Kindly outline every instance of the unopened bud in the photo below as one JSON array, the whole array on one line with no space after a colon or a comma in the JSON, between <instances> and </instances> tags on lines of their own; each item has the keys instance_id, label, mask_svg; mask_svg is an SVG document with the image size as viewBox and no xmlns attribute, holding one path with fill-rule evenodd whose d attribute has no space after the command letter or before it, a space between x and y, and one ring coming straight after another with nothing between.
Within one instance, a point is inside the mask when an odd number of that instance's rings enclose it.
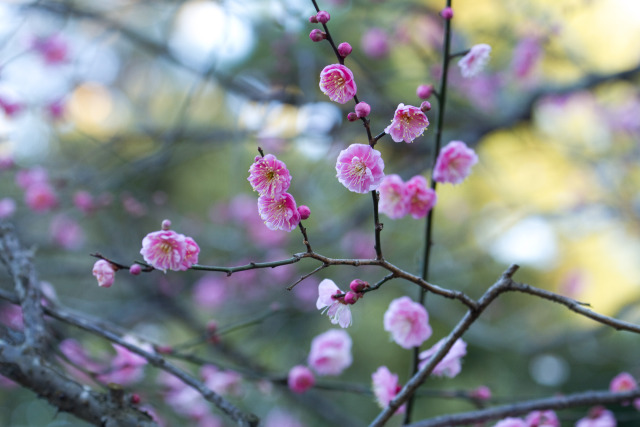
<instances>
[{"instance_id":1,"label":"unopened bud","mask_svg":"<svg viewBox=\"0 0 640 427\"><path fill-rule=\"evenodd\" d=\"M354 112L350 112L349 114L348 112L347 119L348 121L353 122L359 119L356 113Z\"/></svg>"},{"instance_id":2,"label":"unopened bud","mask_svg":"<svg viewBox=\"0 0 640 427\"><path fill-rule=\"evenodd\" d=\"M355 302L359 299L359 295L351 291L350 291L346 293L344 297L344 302L347 304L351 304L349 305L355 304Z\"/></svg>"},{"instance_id":3,"label":"unopened bud","mask_svg":"<svg viewBox=\"0 0 640 427\"><path fill-rule=\"evenodd\" d=\"M310 39L314 42L319 42L325 39L326 37L326 33L318 29L313 29L310 33L309 35Z\"/></svg>"},{"instance_id":4,"label":"unopened bud","mask_svg":"<svg viewBox=\"0 0 640 427\"><path fill-rule=\"evenodd\" d=\"M330 15L328 12L324 11L321 11L316 14L317 23L318 22L324 24L326 24L330 19Z\"/></svg>"},{"instance_id":5,"label":"unopened bud","mask_svg":"<svg viewBox=\"0 0 640 427\"><path fill-rule=\"evenodd\" d=\"M355 112L358 118L362 118L366 117L370 114L371 110L371 109L370 105L365 102L359 102L355 107Z\"/></svg>"},{"instance_id":6,"label":"unopened bud","mask_svg":"<svg viewBox=\"0 0 640 427\"><path fill-rule=\"evenodd\" d=\"M302 205L298 207L298 213L299 213L302 220L304 220L308 219L311 213L310 209L309 207L305 205Z\"/></svg>"},{"instance_id":7,"label":"unopened bud","mask_svg":"<svg viewBox=\"0 0 640 427\"><path fill-rule=\"evenodd\" d=\"M348 43L347 42L343 42L338 45L338 52L342 58L347 57L352 51L352 46Z\"/></svg>"},{"instance_id":8,"label":"unopened bud","mask_svg":"<svg viewBox=\"0 0 640 427\"><path fill-rule=\"evenodd\" d=\"M350 289L354 292L359 293L363 291L364 289L369 288L369 284L367 282L360 279L354 279L350 284Z\"/></svg>"},{"instance_id":9,"label":"unopened bud","mask_svg":"<svg viewBox=\"0 0 640 427\"><path fill-rule=\"evenodd\" d=\"M168 219L166 219L162 221L161 229L165 231L170 229L171 225L171 221Z\"/></svg>"},{"instance_id":10,"label":"unopened bud","mask_svg":"<svg viewBox=\"0 0 640 427\"><path fill-rule=\"evenodd\" d=\"M425 112L425 113L430 110L431 110L431 105L429 101L423 101L420 106L421 111Z\"/></svg>"},{"instance_id":11,"label":"unopened bud","mask_svg":"<svg viewBox=\"0 0 640 427\"><path fill-rule=\"evenodd\" d=\"M453 15L453 11L451 7L445 7L440 13L443 19L448 20L452 19Z\"/></svg>"},{"instance_id":12,"label":"unopened bud","mask_svg":"<svg viewBox=\"0 0 640 427\"><path fill-rule=\"evenodd\" d=\"M137 275L141 274L142 269L141 265L137 264L133 264L129 269L129 273L132 275Z\"/></svg>"},{"instance_id":13,"label":"unopened bud","mask_svg":"<svg viewBox=\"0 0 640 427\"><path fill-rule=\"evenodd\" d=\"M419 85L416 91L417 96L421 99L427 99L432 95L433 91L433 85L428 84L430 85Z\"/></svg>"}]
</instances>

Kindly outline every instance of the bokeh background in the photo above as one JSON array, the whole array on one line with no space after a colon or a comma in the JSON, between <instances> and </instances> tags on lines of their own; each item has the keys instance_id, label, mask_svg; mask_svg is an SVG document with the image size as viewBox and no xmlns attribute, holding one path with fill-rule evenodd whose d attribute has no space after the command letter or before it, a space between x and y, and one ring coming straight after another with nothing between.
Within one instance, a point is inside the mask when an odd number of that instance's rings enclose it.
<instances>
[{"instance_id":1,"label":"bokeh background","mask_svg":"<svg viewBox=\"0 0 640 427\"><path fill-rule=\"evenodd\" d=\"M362 125L345 121L353 106L333 103L317 88L320 69L336 60L328 44L309 40L311 2L302 0L156 1L113 0L99 1L7 1L0 3L0 188L2 215L15 224L24 244L36 246L39 275L63 305L99 317L158 344L199 343L189 348L202 358L243 375L241 386L229 394L230 400L262 417L290 416L304 425L366 425L380 410L367 392L372 371L385 364L405 382L410 370L410 354L390 341L381 319L392 298L419 293L414 286L394 280L353 306L353 365L339 378L319 378L319 387L302 396L293 396L282 382L291 366L305 363L312 337L333 327L315 308L318 281L329 277L344 289L354 277L376 283L385 273L377 268L331 267L287 291L286 287L318 265L308 259L292 266L233 274L194 272L132 276L120 271L112 288L99 288L91 274L93 251L125 264L140 258L141 239L169 217L175 230L194 237L201 247L200 264L227 266L282 259L304 250L299 232L270 232L262 223L246 175L259 147L285 161L293 176L291 194L313 212L306 224L314 250L332 257L374 257L371 197L348 192L335 178L335 158L348 144L367 141ZM443 141L462 140L476 149L480 160L464 184L438 186L431 282L478 298L512 262L522 266L515 279L590 303L595 311L637 323L640 319L640 166L640 4L633 0L508 1L456 0L453 4L453 53L483 42L493 46L488 68L474 79L463 79L454 64L451 74ZM552 303L523 295L504 295L464 336L469 346L462 373L453 379L429 379L416 406L414 419L476 408L470 400L441 397L440 392L490 387L494 404L607 387L611 378L623 370L639 376L639 337L600 326ZM385 129L399 103L419 105L415 87L440 81L443 28L440 1L324 1L318 5L331 13L330 30L337 43L347 41L355 48L345 64L355 73L359 98L372 106L371 126L375 135ZM0 391L0 426L81 426L85 424L46 405L31 392L8 386ZM425 223L409 217L396 221L383 217L383 252L390 261L415 274L420 271ZM384 137L379 144L388 173L429 176L438 106L432 99L431 128L412 144L397 144ZM147 366L145 379L126 388L139 393L170 425L198 425L164 400L157 370ZM461 304L429 295L427 305L434 333L425 349L447 334L465 311ZM54 322L54 344L73 337L96 359L116 354L108 342ZM45 175L56 201L35 209L19 176ZM633 407L612 407L621 426L639 425L640 417ZM224 331L219 344L198 341L212 320ZM560 411L563 425L573 425L589 408ZM2 321L20 328L14 307L2 302ZM199 365L176 362L198 374ZM5 272L1 286L12 289Z\"/></svg>"}]
</instances>

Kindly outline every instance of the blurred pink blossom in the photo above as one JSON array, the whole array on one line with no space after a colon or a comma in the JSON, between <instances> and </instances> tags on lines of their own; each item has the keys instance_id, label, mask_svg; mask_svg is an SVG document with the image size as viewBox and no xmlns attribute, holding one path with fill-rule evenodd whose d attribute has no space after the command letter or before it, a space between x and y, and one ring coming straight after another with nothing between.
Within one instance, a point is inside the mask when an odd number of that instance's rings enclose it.
<instances>
[{"instance_id":1,"label":"blurred pink blossom","mask_svg":"<svg viewBox=\"0 0 640 427\"><path fill-rule=\"evenodd\" d=\"M542 411L534 411L528 414L525 418L525 422L528 427L560 427L560 423L554 411L550 410L546 410Z\"/></svg>"},{"instance_id":2,"label":"blurred pink blossom","mask_svg":"<svg viewBox=\"0 0 640 427\"><path fill-rule=\"evenodd\" d=\"M147 215L147 207L131 195L127 193L123 193L121 196L122 205L125 211L134 217L141 217Z\"/></svg>"},{"instance_id":3,"label":"blurred pink blossom","mask_svg":"<svg viewBox=\"0 0 640 427\"><path fill-rule=\"evenodd\" d=\"M310 369L302 365L299 365L292 367L288 374L288 385L291 390L296 393L303 393L313 386L315 382L315 378L313 374Z\"/></svg>"},{"instance_id":4,"label":"blurred pink blossom","mask_svg":"<svg viewBox=\"0 0 640 427\"><path fill-rule=\"evenodd\" d=\"M386 408L391 400L393 400L401 389L401 387L398 382L398 376L390 372L386 366L380 366L372 375L372 386L374 395L378 404L382 408ZM406 405L402 405L396 410L396 414L404 413L406 409Z\"/></svg>"},{"instance_id":5,"label":"blurred pink blossom","mask_svg":"<svg viewBox=\"0 0 640 427\"><path fill-rule=\"evenodd\" d=\"M496 427L528 427L528 426L525 421L520 418L510 417L501 420L493 426Z\"/></svg>"},{"instance_id":6,"label":"blurred pink blossom","mask_svg":"<svg viewBox=\"0 0 640 427\"><path fill-rule=\"evenodd\" d=\"M69 250L78 249L84 244L85 238L85 234L83 229L77 221L63 214L59 214L52 219L50 225L50 233L55 243L62 248Z\"/></svg>"},{"instance_id":7,"label":"blurred pink blossom","mask_svg":"<svg viewBox=\"0 0 640 427\"><path fill-rule=\"evenodd\" d=\"M42 37L36 37L32 42L33 49L40 53L46 64L53 65L63 63L68 60L68 46L66 41L58 34Z\"/></svg>"},{"instance_id":8,"label":"blurred pink blossom","mask_svg":"<svg viewBox=\"0 0 640 427\"><path fill-rule=\"evenodd\" d=\"M543 52L539 37L523 37L514 48L511 66L513 72L518 79L524 79L530 74L538 62Z\"/></svg>"},{"instance_id":9,"label":"blurred pink blossom","mask_svg":"<svg viewBox=\"0 0 640 427\"><path fill-rule=\"evenodd\" d=\"M638 384L634 377L630 374L626 372L622 372L614 377L610 383L609 390L613 392L618 392L634 390L638 388ZM636 409L640 410L640 398L638 398L633 400L633 404ZM628 405L628 402L623 402L622 405Z\"/></svg>"},{"instance_id":10,"label":"blurred pink blossom","mask_svg":"<svg viewBox=\"0 0 640 427\"><path fill-rule=\"evenodd\" d=\"M478 162L478 158L474 150L470 148L463 141L452 141L440 150L433 173L433 177L436 182L458 184L462 183L471 172L471 167Z\"/></svg>"},{"instance_id":11,"label":"blurred pink blossom","mask_svg":"<svg viewBox=\"0 0 640 427\"><path fill-rule=\"evenodd\" d=\"M390 175L386 175L378 188L380 196L379 205L379 211L385 214L392 219L397 219L401 218L407 214L409 208L408 203L408 199L404 182L400 176L396 174L392 174Z\"/></svg>"},{"instance_id":12,"label":"blurred pink blossom","mask_svg":"<svg viewBox=\"0 0 640 427\"><path fill-rule=\"evenodd\" d=\"M352 357L351 353L352 341L350 337L344 330L332 329L315 337L312 341L310 353L308 357L308 365L319 375L340 375L352 362Z\"/></svg>"},{"instance_id":13,"label":"blurred pink blossom","mask_svg":"<svg viewBox=\"0 0 640 427\"><path fill-rule=\"evenodd\" d=\"M395 142L401 142L412 143L415 138L422 136L429 123L428 119L422 110L417 107L408 105L400 104L398 105L391 123L383 131L390 135Z\"/></svg>"},{"instance_id":14,"label":"blurred pink blossom","mask_svg":"<svg viewBox=\"0 0 640 427\"><path fill-rule=\"evenodd\" d=\"M0 171L8 170L14 167L16 165L12 156L8 154L0 154Z\"/></svg>"},{"instance_id":15,"label":"blurred pink blossom","mask_svg":"<svg viewBox=\"0 0 640 427\"><path fill-rule=\"evenodd\" d=\"M418 219L425 217L437 202L437 193L429 187L426 178L420 175L416 175L405 183L405 189L408 202L408 208L409 212L413 218Z\"/></svg>"},{"instance_id":16,"label":"blurred pink blossom","mask_svg":"<svg viewBox=\"0 0 640 427\"><path fill-rule=\"evenodd\" d=\"M484 44L479 44L473 46L466 55L461 58L458 62L458 67L459 65L463 77L468 78L473 77L482 71L485 67L489 60L491 50L491 46Z\"/></svg>"},{"instance_id":17,"label":"blurred pink blossom","mask_svg":"<svg viewBox=\"0 0 640 427\"><path fill-rule=\"evenodd\" d=\"M0 322L11 328L15 330L22 330L24 327L22 309L19 305L9 304L0 305Z\"/></svg>"},{"instance_id":18,"label":"blurred pink blossom","mask_svg":"<svg viewBox=\"0 0 640 427\"><path fill-rule=\"evenodd\" d=\"M35 184L45 184L49 182L48 172L42 167L37 166L30 169L21 169L17 172L15 176L15 180L17 185L24 190L31 186Z\"/></svg>"},{"instance_id":19,"label":"blurred pink blossom","mask_svg":"<svg viewBox=\"0 0 640 427\"><path fill-rule=\"evenodd\" d=\"M350 308L344 301L344 298L340 299L334 298L334 295L343 293L333 281L329 279L324 279L318 286L318 293L319 295L316 304L317 310L322 310L322 314L327 313L331 320L331 324L339 324L342 328L346 328L352 324L352 318Z\"/></svg>"},{"instance_id":20,"label":"blurred pink blossom","mask_svg":"<svg viewBox=\"0 0 640 427\"><path fill-rule=\"evenodd\" d=\"M93 359L79 341L69 338L60 342L59 349L62 353L74 366L93 373L98 373L104 370L104 365Z\"/></svg>"},{"instance_id":21,"label":"blurred pink blossom","mask_svg":"<svg viewBox=\"0 0 640 427\"><path fill-rule=\"evenodd\" d=\"M413 301L407 296L403 296L392 301L384 315L383 321L384 325L384 330L390 332L393 339L400 346L407 349L420 346L426 340L431 336L432 332L428 322L428 313L423 305Z\"/></svg>"},{"instance_id":22,"label":"blurred pink blossom","mask_svg":"<svg viewBox=\"0 0 640 427\"><path fill-rule=\"evenodd\" d=\"M224 395L228 394L239 395L241 394L241 385L242 379L241 375L237 372L229 370L221 370L212 365L203 365L200 370L200 374L208 388L217 393Z\"/></svg>"},{"instance_id":23,"label":"blurred pink blossom","mask_svg":"<svg viewBox=\"0 0 640 427\"><path fill-rule=\"evenodd\" d=\"M148 362L146 358L131 351L126 348L116 344L112 344L117 354L111 361L109 371L98 376L99 380L105 383L111 382L126 386L139 382L144 377L144 367ZM147 343L140 343L134 338L130 336L125 336L123 341L136 346L149 353L154 353L153 349L151 345Z\"/></svg>"},{"instance_id":24,"label":"blurred pink blossom","mask_svg":"<svg viewBox=\"0 0 640 427\"><path fill-rule=\"evenodd\" d=\"M390 49L389 38L388 34L381 28L374 27L367 30L363 35L361 39L361 47L364 54L374 59L380 59L386 57L389 53Z\"/></svg>"},{"instance_id":25,"label":"blurred pink blossom","mask_svg":"<svg viewBox=\"0 0 640 427\"><path fill-rule=\"evenodd\" d=\"M266 196L260 196L258 200L258 208L260 216L270 230L281 230L290 232L296 228L300 222L300 215L297 209L296 202L292 195L285 192L273 198Z\"/></svg>"},{"instance_id":26,"label":"blurred pink blossom","mask_svg":"<svg viewBox=\"0 0 640 427\"><path fill-rule=\"evenodd\" d=\"M344 104L349 101L355 96L357 89L353 74L350 69L343 65L339 64L332 64L327 66L321 71L319 87L323 93L329 97L332 101Z\"/></svg>"},{"instance_id":27,"label":"blurred pink blossom","mask_svg":"<svg viewBox=\"0 0 640 427\"><path fill-rule=\"evenodd\" d=\"M29 208L35 212L41 213L50 211L56 207L58 203L57 196L54 189L47 183L34 183L27 188L25 192L25 202Z\"/></svg>"},{"instance_id":28,"label":"blurred pink blossom","mask_svg":"<svg viewBox=\"0 0 640 427\"><path fill-rule=\"evenodd\" d=\"M268 154L263 157L257 156L254 162L249 169L249 175L248 179L253 189L259 193L259 195L273 198L284 193L288 190L292 178L284 162L280 161L273 154Z\"/></svg>"},{"instance_id":29,"label":"blurred pink blossom","mask_svg":"<svg viewBox=\"0 0 640 427\"><path fill-rule=\"evenodd\" d=\"M93 212L96 207L93 197L88 191L83 190L79 190L74 193L73 198L73 203L76 208L80 211L85 214L89 214Z\"/></svg>"},{"instance_id":30,"label":"blurred pink blossom","mask_svg":"<svg viewBox=\"0 0 640 427\"><path fill-rule=\"evenodd\" d=\"M461 359L466 353L466 343L461 339L457 339L449 351L433 369L432 374L438 376L445 376L452 378L458 375L461 370ZM431 348L420 353L419 357L421 361L419 365L420 369L427 364L429 360L440 348L446 340L443 338Z\"/></svg>"},{"instance_id":31,"label":"blurred pink blossom","mask_svg":"<svg viewBox=\"0 0 640 427\"><path fill-rule=\"evenodd\" d=\"M0 107L4 112L6 116L10 118L15 116L19 113L24 109L24 105L17 101L10 99L6 97L0 97Z\"/></svg>"},{"instance_id":32,"label":"blurred pink blossom","mask_svg":"<svg viewBox=\"0 0 640 427\"><path fill-rule=\"evenodd\" d=\"M365 193L377 189L384 177L384 164L380 152L372 148L367 144L352 144L346 149L341 151L337 159L336 166L337 175L339 182L352 192L361 193Z\"/></svg>"},{"instance_id":33,"label":"blurred pink blossom","mask_svg":"<svg viewBox=\"0 0 640 427\"><path fill-rule=\"evenodd\" d=\"M299 421L296 417L289 413L279 408L275 408L270 411L267 415L264 420L264 427L304 427L304 424Z\"/></svg>"},{"instance_id":34,"label":"blurred pink blossom","mask_svg":"<svg viewBox=\"0 0 640 427\"><path fill-rule=\"evenodd\" d=\"M193 302L198 306L205 309L211 309L216 308L224 304L227 298L227 290L228 284L223 281L219 276L220 275L210 273L203 276L196 282L193 288L192 295Z\"/></svg>"},{"instance_id":35,"label":"blurred pink blossom","mask_svg":"<svg viewBox=\"0 0 640 427\"><path fill-rule=\"evenodd\" d=\"M92 273L96 278L100 287L105 287L107 288L112 286L114 281L115 271L114 266L109 262L103 259L99 259L101 260L96 261L93 267Z\"/></svg>"},{"instance_id":36,"label":"blurred pink blossom","mask_svg":"<svg viewBox=\"0 0 640 427\"><path fill-rule=\"evenodd\" d=\"M7 218L13 215L16 209L16 204L15 200L9 197L5 197L0 200L0 219Z\"/></svg>"},{"instance_id":37,"label":"blurred pink blossom","mask_svg":"<svg viewBox=\"0 0 640 427\"><path fill-rule=\"evenodd\" d=\"M575 427L616 427L617 422L613 413L605 408L601 406L597 406L590 409L588 415L580 419L576 422Z\"/></svg>"}]
</instances>

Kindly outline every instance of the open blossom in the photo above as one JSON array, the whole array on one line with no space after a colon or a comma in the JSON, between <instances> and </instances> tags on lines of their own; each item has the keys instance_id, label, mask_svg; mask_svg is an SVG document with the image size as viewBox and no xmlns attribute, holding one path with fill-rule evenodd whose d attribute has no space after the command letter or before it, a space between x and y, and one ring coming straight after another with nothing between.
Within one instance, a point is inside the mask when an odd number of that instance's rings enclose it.
<instances>
[{"instance_id":1,"label":"open blossom","mask_svg":"<svg viewBox=\"0 0 640 427\"><path fill-rule=\"evenodd\" d=\"M316 304L317 309L322 310L323 315L326 310L332 324L338 324L343 328L350 326L352 322L350 307L345 303L344 298L340 299L333 298L334 295L343 293L333 281L329 279L325 279L318 285L318 293L319 295Z\"/></svg>"},{"instance_id":2,"label":"open blossom","mask_svg":"<svg viewBox=\"0 0 640 427\"><path fill-rule=\"evenodd\" d=\"M180 270L186 253L186 247L185 236L174 231L170 230L161 230L147 234L142 241L142 248L140 252L143 256L144 260L155 268L164 272L168 269L175 270Z\"/></svg>"},{"instance_id":3,"label":"open blossom","mask_svg":"<svg viewBox=\"0 0 640 427\"><path fill-rule=\"evenodd\" d=\"M405 216L408 212L409 207L405 184L401 177L395 174L386 175L378 188L380 196L379 207L380 212L385 214L392 219L397 219Z\"/></svg>"},{"instance_id":4,"label":"open blossom","mask_svg":"<svg viewBox=\"0 0 640 427\"><path fill-rule=\"evenodd\" d=\"M622 372L612 379L611 384L610 382L609 390L613 392L618 392L634 390L638 388L638 384L635 379L632 375L626 372ZM640 410L640 398L638 398L633 400L633 404L636 409ZM623 405L627 405L629 402L623 402Z\"/></svg>"},{"instance_id":5,"label":"open blossom","mask_svg":"<svg viewBox=\"0 0 640 427\"><path fill-rule=\"evenodd\" d=\"M390 372L386 366L380 366L372 375L372 388L378 404L382 408L386 408L391 400L393 400L401 389L401 387L398 383L398 376ZM396 410L395 414L404 413L406 409L406 405L402 405Z\"/></svg>"},{"instance_id":6,"label":"open blossom","mask_svg":"<svg viewBox=\"0 0 640 427\"><path fill-rule=\"evenodd\" d=\"M290 232L297 227L301 219L296 204L295 200L291 194L287 193L283 193L272 198L267 196L260 196L258 200L258 205L259 213L265 224L270 230L282 230Z\"/></svg>"},{"instance_id":7,"label":"open blossom","mask_svg":"<svg viewBox=\"0 0 640 427\"><path fill-rule=\"evenodd\" d=\"M55 191L52 186L45 182L43 183L35 183L29 186L25 191L25 202L29 208L35 212L46 212L51 210L57 206L58 200Z\"/></svg>"},{"instance_id":8,"label":"open blossom","mask_svg":"<svg viewBox=\"0 0 640 427\"><path fill-rule=\"evenodd\" d=\"M92 273L96 278L100 287L111 287L114 281L115 270L113 265L104 259L99 259L101 260L96 261L93 267Z\"/></svg>"},{"instance_id":9,"label":"open blossom","mask_svg":"<svg viewBox=\"0 0 640 427\"><path fill-rule=\"evenodd\" d=\"M297 393L302 393L312 387L315 383L315 378L313 374L310 369L305 366L299 365L294 367L289 371L288 378L288 385L291 390Z\"/></svg>"},{"instance_id":10,"label":"open blossom","mask_svg":"<svg viewBox=\"0 0 640 427\"><path fill-rule=\"evenodd\" d=\"M308 365L319 375L337 375L341 374L343 370L350 366L352 362L352 357L351 353L352 341L350 337L344 330L332 329L315 337L312 341L310 353L308 357Z\"/></svg>"},{"instance_id":11,"label":"open blossom","mask_svg":"<svg viewBox=\"0 0 640 427\"><path fill-rule=\"evenodd\" d=\"M580 419L576 422L575 427L616 427L617 422L613 413L605 408L601 406L597 406L590 409L589 414L585 417Z\"/></svg>"},{"instance_id":12,"label":"open blossom","mask_svg":"<svg viewBox=\"0 0 640 427\"><path fill-rule=\"evenodd\" d=\"M254 190L258 192L261 196L265 196L273 198L287 191L289 187L292 178L284 162L278 160L273 154L268 154L263 157L256 157L255 162L250 166L248 180Z\"/></svg>"},{"instance_id":13,"label":"open blossom","mask_svg":"<svg viewBox=\"0 0 640 427\"><path fill-rule=\"evenodd\" d=\"M478 162L478 158L474 150L470 148L462 141L452 141L440 150L433 173L433 177L435 181L439 182L457 184L462 183L466 177L470 174L472 166Z\"/></svg>"},{"instance_id":14,"label":"open blossom","mask_svg":"<svg viewBox=\"0 0 640 427\"><path fill-rule=\"evenodd\" d=\"M491 50L491 46L487 44L479 44L472 47L468 53L458 61L458 65L460 68L462 76L466 78L473 77L483 70L487 63L488 63Z\"/></svg>"},{"instance_id":15,"label":"open blossom","mask_svg":"<svg viewBox=\"0 0 640 427\"><path fill-rule=\"evenodd\" d=\"M109 372L100 375L98 379L105 383L111 382L126 386L140 381L144 376L144 367L148 362L146 358L133 352L126 348L116 344L112 344L117 353L115 357L111 360ZM149 353L154 353L153 349L150 344L146 343L141 344L134 338L130 336L125 336L124 341L130 344L135 345L141 349Z\"/></svg>"},{"instance_id":16,"label":"open blossom","mask_svg":"<svg viewBox=\"0 0 640 427\"><path fill-rule=\"evenodd\" d=\"M560 427L560 422L557 417L554 411L550 410L544 410L542 411L534 411L529 413L525 418L525 420L527 427Z\"/></svg>"},{"instance_id":17,"label":"open blossom","mask_svg":"<svg viewBox=\"0 0 640 427\"><path fill-rule=\"evenodd\" d=\"M336 168L338 180L349 190L358 193L365 193L377 189L384 177L384 163L381 157L381 153L367 144L352 144L346 149L341 151L337 159Z\"/></svg>"},{"instance_id":18,"label":"open blossom","mask_svg":"<svg viewBox=\"0 0 640 427\"><path fill-rule=\"evenodd\" d=\"M199 245L195 242L193 238L189 237L185 237L185 244L186 250L179 269L183 271L188 270L193 264L197 264L198 260L198 255L200 251Z\"/></svg>"},{"instance_id":19,"label":"open blossom","mask_svg":"<svg viewBox=\"0 0 640 427\"><path fill-rule=\"evenodd\" d=\"M409 105L405 106L402 102L398 106L394 114L391 124L384 129L384 132L390 135L395 142L399 142L404 141L410 144L416 138L422 135L429 124L427 117L421 109L417 107Z\"/></svg>"},{"instance_id":20,"label":"open blossom","mask_svg":"<svg viewBox=\"0 0 640 427\"><path fill-rule=\"evenodd\" d=\"M392 301L384 315L383 323L385 331L390 332L393 339L400 346L407 349L419 346L432 335L432 330L428 323L428 314L423 305L413 301L408 296L403 296Z\"/></svg>"},{"instance_id":21,"label":"open blossom","mask_svg":"<svg viewBox=\"0 0 640 427\"><path fill-rule=\"evenodd\" d=\"M461 370L461 359L466 353L466 344L462 339L458 339L449 350L449 351L444 357L435 367L432 372L433 375L440 376L446 376L453 379ZM419 357L421 361L419 366L420 370L440 348L446 339L442 339L429 349L420 353Z\"/></svg>"},{"instance_id":22,"label":"open blossom","mask_svg":"<svg viewBox=\"0 0 640 427\"><path fill-rule=\"evenodd\" d=\"M357 88L353 74L350 69L343 65L339 64L332 64L325 67L320 74L320 81L319 86L323 93L328 96L333 101L344 104L353 98L357 92Z\"/></svg>"},{"instance_id":23,"label":"open blossom","mask_svg":"<svg viewBox=\"0 0 640 427\"><path fill-rule=\"evenodd\" d=\"M405 193L408 200L408 210L413 218L418 219L425 217L437 202L437 196L435 191L428 187L426 178L420 175L416 175L405 183Z\"/></svg>"}]
</instances>

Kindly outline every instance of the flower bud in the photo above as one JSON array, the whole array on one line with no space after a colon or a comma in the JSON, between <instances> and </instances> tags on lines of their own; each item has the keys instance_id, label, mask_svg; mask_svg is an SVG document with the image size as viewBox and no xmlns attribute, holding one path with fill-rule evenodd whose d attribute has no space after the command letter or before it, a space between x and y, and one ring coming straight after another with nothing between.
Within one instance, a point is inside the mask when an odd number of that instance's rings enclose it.
<instances>
[{"instance_id":1,"label":"flower bud","mask_svg":"<svg viewBox=\"0 0 640 427\"><path fill-rule=\"evenodd\" d=\"M140 403L141 399L139 394L135 393L133 394L132 394L130 399L131 403L131 404L136 405Z\"/></svg>"},{"instance_id":2,"label":"flower bud","mask_svg":"<svg viewBox=\"0 0 640 427\"><path fill-rule=\"evenodd\" d=\"M369 284L367 282L360 279L354 279L350 284L350 289L354 292L358 293L363 291L364 289L369 288Z\"/></svg>"},{"instance_id":3,"label":"flower bud","mask_svg":"<svg viewBox=\"0 0 640 427\"><path fill-rule=\"evenodd\" d=\"M309 17L309 22L312 23L318 23L318 21L316 15L313 15Z\"/></svg>"},{"instance_id":4,"label":"flower bud","mask_svg":"<svg viewBox=\"0 0 640 427\"><path fill-rule=\"evenodd\" d=\"M363 118L369 115L371 111L371 109L370 105L365 102L359 102L355 107L355 112L358 118Z\"/></svg>"},{"instance_id":5,"label":"flower bud","mask_svg":"<svg viewBox=\"0 0 640 427\"><path fill-rule=\"evenodd\" d=\"M171 226L171 221L168 219L166 219L162 221L161 229L167 231L165 230L169 230Z\"/></svg>"},{"instance_id":6,"label":"flower bud","mask_svg":"<svg viewBox=\"0 0 640 427\"><path fill-rule=\"evenodd\" d=\"M318 29L313 29L310 33L309 35L310 39L314 42L319 42L325 39L326 37L326 33Z\"/></svg>"},{"instance_id":7,"label":"flower bud","mask_svg":"<svg viewBox=\"0 0 640 427\"><path fill-rule=\"evenodd\" d=\"M352 51L352 47L349 43L345 42L338 44L338 52L341 57L347 57Z\"/></svg>"},{"instance_id":8,"label":"flower bud","mask_svg":"<svg viewBox=\"0 0 640 427\"><path fill-rule=\"evenodd\" d=\"M319 23L326 24L330 19L330 15L328 12L324 11L321 11L316 14L316 18Z\"/></svg>"},{"instance_id":9,"label":"flower bud","mask_svg":"<svg viewBox=\"0 0 640 427\"><path fill-rule=\"evenodd\" d=\"M433 85L428 84L430 85L419 85L416 91L417 96L421 99L427 99L432 95L433 91Z\"/></svg>"},{"instance_id":10,"label":"flower bud","mask_svg":"<svg viewBox=\"0 0 640 427\"><path fill-rule=\"evenodd\" d=\"M422 111L425 113L430 110L431 110L431 105L429 101L423 101L420 106L421 111Z\"/></svg>"},{"instance_id":11,"label":"flower bud","mask_svg":"<svg viewBox=\"0 0 640 427\"><path fill-rule=\"evenodd\" d=\"M357 114L353 112L349 112L347 116L347 120L351 122L356 121L358 118Z\"/></svg>"},{"instance_id":12,"label":"flower bud","mask_svg":"<svg viewBox=\"0 0 640 427\"><path fill-rule=\"evenodd\" d=\"M344 302L351 305L356 303L355 302L359 299L359 296L355 293L351 291L349 291L345 294L344 298Z\"/></svg>"},{"instance_id":13,"label":"flower bud","mask_svg":"<svg viewBox=\"0 0 640 427\"><path fill-rule=\"evenodd\" d=\"M300 214L301 220L305 220L309 218L311 212L309 207L305 205L300 205L298 208L298 213Z\"/></svg>"},{"instance_id":14,"label":"flower bud","mask_svg":"<svg viewBox=\"0 0 640 427\"><path fill-rule=\"evenodd\" d=\"M141 265L139 264L133 264L129 269L129 273L132 275L138 275L141 273L142 269Z\"/></svg>"},{"instance_id":15,"label":"flower bud","mask_svg":"<svg viewBox=\"0 0 640 427\"><path fill-rule=\"evenodd\" d=\"M453 15L453 11L451 7L445 7L440 13L443 19L448 20L452 19Z\"/></svg>"}]
</instances>

